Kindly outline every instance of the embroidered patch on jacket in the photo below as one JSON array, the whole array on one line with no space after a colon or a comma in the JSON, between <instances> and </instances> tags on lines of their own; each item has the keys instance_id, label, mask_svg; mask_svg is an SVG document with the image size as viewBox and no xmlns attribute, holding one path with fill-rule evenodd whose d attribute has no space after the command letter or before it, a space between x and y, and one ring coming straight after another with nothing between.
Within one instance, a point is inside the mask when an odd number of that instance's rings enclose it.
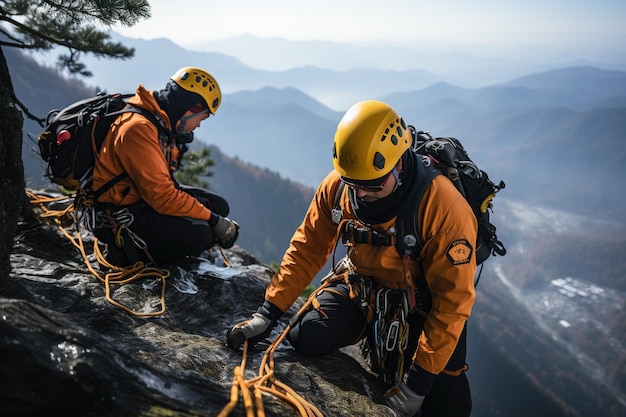
<instances>
[{"instance_id":1,"label":"embroidered patch on jacket","mask_svg":"<svg viewBox=\"0 0 626 417\"><path fill-rule=\"evenodd\" d=\"M447 249L446 255L449 260L453 265L457 265L464 264L470 262L473 251L471 244L465 239L459 239L451 242Z\"/></svg>"}]
</instances>

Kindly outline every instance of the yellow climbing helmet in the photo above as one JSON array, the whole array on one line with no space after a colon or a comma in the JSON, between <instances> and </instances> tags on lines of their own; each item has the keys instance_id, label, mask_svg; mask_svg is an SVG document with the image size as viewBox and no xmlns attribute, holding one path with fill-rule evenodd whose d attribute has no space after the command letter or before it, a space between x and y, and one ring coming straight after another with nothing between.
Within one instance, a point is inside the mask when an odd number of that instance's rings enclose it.
<instances>
[{"instance_id":1,"label":"yellow climbing helmet","mask_svg":"<svg viewBox=\"0 0 626 417\"><path fill-rule=\"evenodd\" d=\"M369 100L354 104L345 114L339 123L335 134L333 148L333 165L342 177L359 181L368 181L378 179L391 172L402 155L412 145L412 136L403 119L387 104L379 101Z\"/></svg>"},{"instance_id":2,"label":"yellow climbing helmet","mask_svg":"<svg viewBox=\"0 0 626 417\"><path fill-rule=\"evenodd\" d=\"M196 67L183 67L177 71L174 75L170 77L174 82L184 89L191 92L196 93L203 98L211 114L215 113L221 103L221 92L218 84L214 77L206 71Z\"/></svg>"}]
</instances>

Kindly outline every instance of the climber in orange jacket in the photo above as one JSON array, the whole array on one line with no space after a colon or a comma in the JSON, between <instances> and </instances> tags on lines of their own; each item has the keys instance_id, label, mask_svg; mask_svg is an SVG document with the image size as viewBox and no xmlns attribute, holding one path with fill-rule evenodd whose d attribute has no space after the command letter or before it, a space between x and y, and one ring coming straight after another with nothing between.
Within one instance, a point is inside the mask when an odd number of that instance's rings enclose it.
<instances>
[{"instance_id":1,"label":"climber in orange jacket","mask_svg":"<svg viewBox=\"0 0 626 417\"><path fill-rule=\"evenodd\" d=\"M136 112L126 112L117 117L106 136L95 162L92 178L93 188L102 192L96 203L97 219L92 227L95 235L107 245L109 262L121 267L138 260L149 261L141 247L145 244L148 254L158 263L173 262L189 255L197 255L217 243L225 248L231 247L237 239L239 226L228 218L229 206L224 199L208 191L179 184L173 176L188 143L193 140L193 131L206 119L217 111L222 99L220 89L212 75L200 68L184 67L177 71L161 90L152 92L139 85L134 96L129 99L129 104L148 111L160 125L156 125L143 114Z\"/></svg>"},{"instance_id":2,"label":"climber in orange jacket","mask_svg":"<svg viewBox=\"0 0 626 417\"><path fill-rule=\"evenodd\" d=\"M403 416L412 416L421 410L422 416L468 416L471 410L471 400L465 362L466 325L475 299L474 284L476 265L474 250L477 233L476 219L468 203L444 175L437 176L428 187L415 214L423 245L420 255L421 261L401 257L394 243L398 211L416 189L429 163L410 150L414 136L403 120L388 104L377 101L363 101L351 107L338 124L333 145L334 170L320 184L301 225L294 234L279 269L266 290L264 303L251 318L232 327L227 334L228 346L237 350L246 339L253 343L267 337L277 321L293 303L324 265L334 248L338 237L343 238L347 247L347 256L336 275L344 276L320 292L312 306L291 323L288 339L298 352L312 356L328 354L336 349L366 340L374 370L389 387L385 396L389 406ZM345 186L340 197L341 219L336 218L336 196L342 182ZM355 229L369 231L360 234L347 232ZM375 231L379 241L370 238Z\"/></svg>"}]
</instances>

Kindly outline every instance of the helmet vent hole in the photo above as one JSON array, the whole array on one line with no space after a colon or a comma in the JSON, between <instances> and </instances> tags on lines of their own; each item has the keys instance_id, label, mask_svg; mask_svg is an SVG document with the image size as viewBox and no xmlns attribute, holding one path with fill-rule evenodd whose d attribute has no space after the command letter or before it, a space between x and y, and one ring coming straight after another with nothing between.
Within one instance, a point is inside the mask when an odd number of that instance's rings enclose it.
<instances>
[{"instance_id":1,"label":"helmet vent hole","mask_svg":"<svg viewBox=\"0 0 626 417\"><path fill-rule=\"evenodd\" d=\"M381 153L377 152L376 152L374 156L374 166L378 169L383 169L385 165L385 159L384 157Z\"/></svg>"},{"instance_id":2,"label":"helmet vent hole","mask_svg":"<svg viewBox=\"0 0 626 417\"><path fill-rule=\"evenodd\" d=\"M398 137L397 139L396 135L392 135L391 137L391 141L393 145L397 145L398 143Z\"/></svg>"}]
</instances>

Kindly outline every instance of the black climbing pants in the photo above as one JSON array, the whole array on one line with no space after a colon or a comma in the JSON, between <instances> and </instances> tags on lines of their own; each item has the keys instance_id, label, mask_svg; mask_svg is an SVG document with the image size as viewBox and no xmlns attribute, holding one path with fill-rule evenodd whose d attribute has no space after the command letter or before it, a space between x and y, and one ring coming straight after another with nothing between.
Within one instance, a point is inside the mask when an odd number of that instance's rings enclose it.
<instances>
[{"instance_id":1,"label":"black climbing pants","mask_svg":"<svg viewBox=\"0 0 626 417\"><path fill-rule=\"evenodd\" d=\"M109 210L113 212L125 208L133 215L133 222L127 227L142 239L146 244L150 255L158 265L164 265L178 261L188 256L196 256L212 247L216 243L213 231L206 220L195 219L187 217L178 217L161 214L142 202L124 207L118 207L106 204L97 203L96 210L101 211ZM221 197L205 190L189 187L181 187L182 190L192 195L210 209L222 216L227 216L229 211L228 203ZM140 260L145 262L149 261L147 255L139 248L132 244L130 236L123 232L123 248L117 249L121 256L125 256L130 263ZM107 244L110 251L115 250L115 234L111 228L101 228L94 230L95 236L102 242Z\"/></svg>"},{"instance_id":2,"label":"black climbing pants","mask_svg":"<svg viewBox=\"0 0 626 417\"><path fill-rule=\"evenodd\" d=\"M184 258L189 255L195 256L208 249L214 244L213 232L207 221L183 217L177 217L159 214L150 207L144 206L129 209L135 217L133 223L128 226L131 231L139 236L146 244L150 255L157 264L167 264ZM117 250L124 254L130 263L140 260L145 262L150 260L142 249L134 245L129 234L122 232L123 247ZM113 230L108 228L103 228L95 230L95 236L109 247L109 251L115 250L115 235Z\"/></svg>"},{"instance_id":3,"label":"black climbing pants","mask_svg":"<svg viewBox=\"0 0 626 417\"><path fill-rule=\"evenodd\" d=\"M328 354L339 348L354 344L371 334L371 328L355 302L349 296L349 286L343 282L336 282L317 294L318 309L311 307L303 313L297 321L293 322L288 338L298 353L309 356L319 356ZM443 373L437 376L430 392L425 398L420 417L462 417L470 415L472 405L469 384L464 370L457 377ZM410 366L423 325L423 317L415 313L410 313L407 321L409 325L409 343L405 351L404 368ZM446 368L452 370L458 370L465 366L466 327Z\"/></svg>"}]
</instances>

